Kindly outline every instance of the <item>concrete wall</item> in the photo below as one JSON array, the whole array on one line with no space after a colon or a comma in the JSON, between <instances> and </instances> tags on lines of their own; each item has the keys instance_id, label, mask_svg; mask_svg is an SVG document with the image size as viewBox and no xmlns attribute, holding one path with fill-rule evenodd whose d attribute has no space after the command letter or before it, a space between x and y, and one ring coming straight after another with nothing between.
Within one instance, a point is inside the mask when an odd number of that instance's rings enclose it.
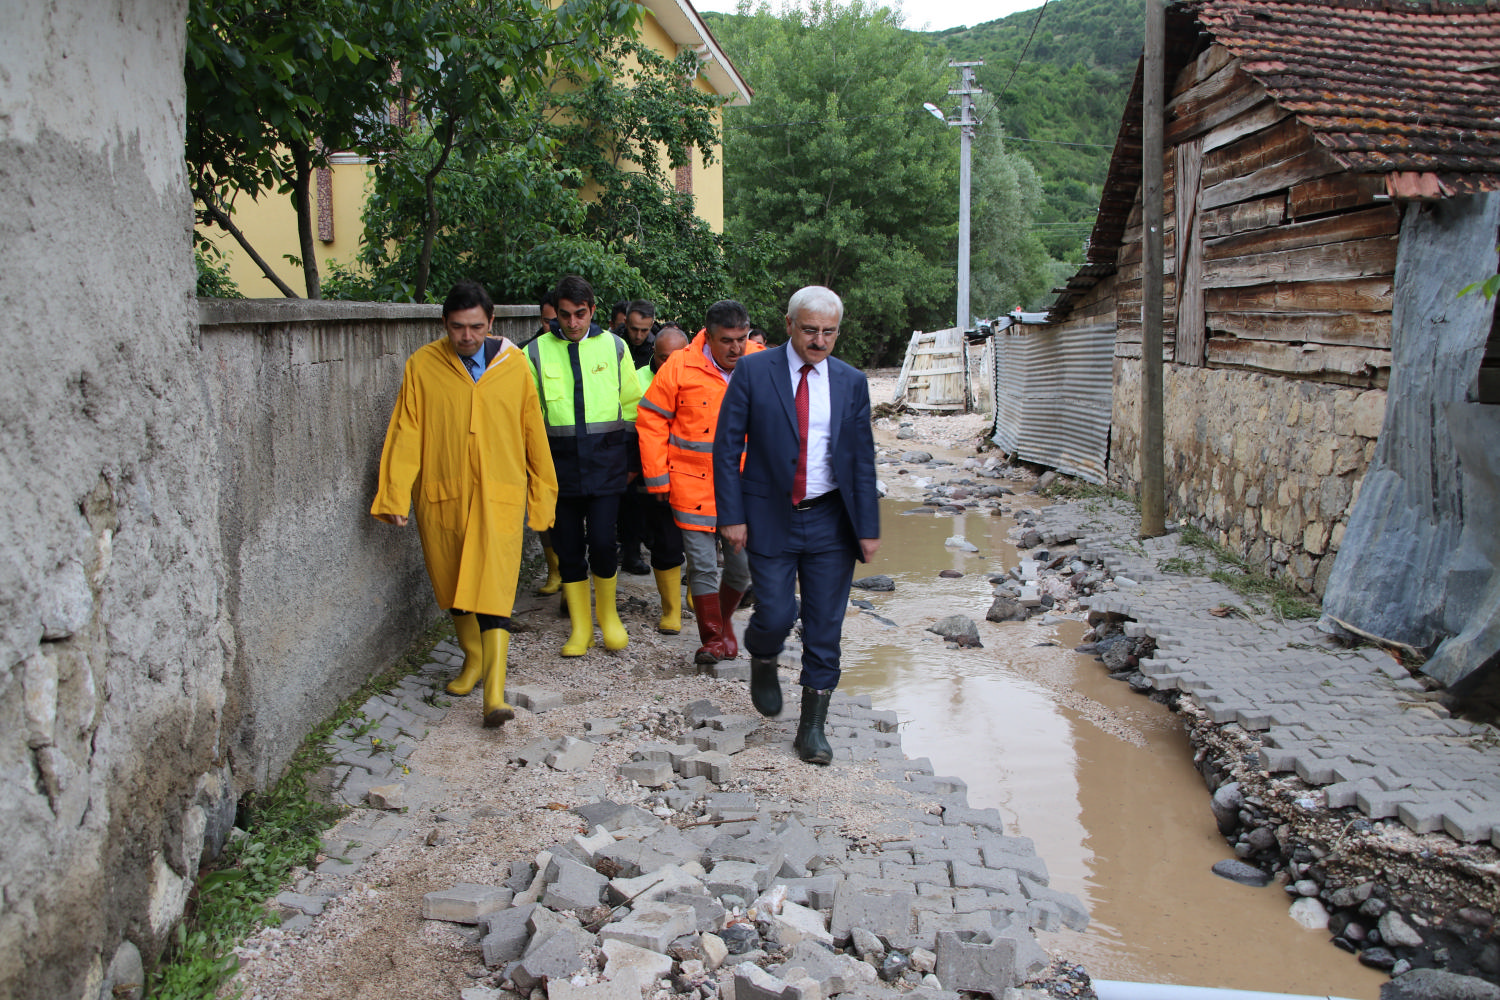
<instances>
[{"instance_id":1,"label":"concrete wall","mask_svg":"<svg viewBox=\"0 0 1500 1000\"><path fill-rule=\"evenodd\" d=\"M1362 477L1374 453L1385 410L1386 393L1230 370L1166 364L1164 376L1164 423L1166 499L1169 515L1184 517L1235 552L1306 591L1321 593L1332 569ZM1139 491L1140 361L1116 358L1110 478L1131 491Z\"/></svg>"},{"instance_id":2,"label":"concrete wall","mask_svg":"<svg viewBox=\"0 0 1500 1000\"><path fill-rule=\"evenodd\" d=\"M201 306L202 370L216 434L215 478L222 488L218 536L223 555L224 613L233 633L232 661L226 676L228 711L226 740L240 787L262 787L276 778L305 735L373 672L403 652L412 635L436 614L416 535L381 523L368 516L383 439L407 355L440 334L439 307L284 300L204 300Z\"/></svg>"},{"instance_id":3,"label":"concrete wall","mask_svg":"<svg viewBox=\"0 0 1500 1000\"><path fill-rule=\"evenodd\" d=\"M5 365L0 377L0 486L9 504L0 547L0 997L95 997L118 941L130 937L151 949L182 911L208 828L223 815L225 755L218 739L224 708L223 676L232 642L222 616L217 489L211 477L214 435L198 356L189 206L182 159L184 0L5 0L0 17L0 329Z\"/></svg>"},{"instance_id":4,"label":"concrete wall","mask_svg":"<svg viewBox=\"0 0 1500 1000\"><path fill-rule=\"evenodd\" d=\"M219 543L223 558L223 614L232 631L224 739L239 790L264 787L276 779L306 734L360 684L403 654L414 636L437 614L415 530L385 525L369 516L384 436L408 355L441 334L439 306L268 299L264 300L202 300L200 311L203 382L215 438L213 477L220 492ZM536 326L535 306L497 306L496 329L517 339Z\"/></svg>"}]
</instances>

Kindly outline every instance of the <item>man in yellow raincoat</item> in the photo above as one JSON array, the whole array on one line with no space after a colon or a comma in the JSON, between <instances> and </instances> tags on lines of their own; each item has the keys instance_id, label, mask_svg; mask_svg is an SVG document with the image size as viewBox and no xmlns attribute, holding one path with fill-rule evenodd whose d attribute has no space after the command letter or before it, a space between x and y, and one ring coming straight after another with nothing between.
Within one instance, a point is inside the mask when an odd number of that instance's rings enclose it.
<instances>
[{"instance_id":1,"label":"man in yellow raincoat","mask_svg":"<svg viewBox=\"0 0 1500 1000\"><path fill-rule=\"evenodd\" d=\"M385 440L372 516L397 526L405 526L413 503L427 569L439 605L451 612L464 658L463 670L446 690L464 696L483 678L483 725L497 727L515 716L504 697L510 622L521 559L524 518L537 531L553 525L558 488L535 384L522 353L505 338L490 338L494 306L485 288L471 281L455 285L442 306L445 338L430 343L409 357Z\"/></svg>"}]
</instances>

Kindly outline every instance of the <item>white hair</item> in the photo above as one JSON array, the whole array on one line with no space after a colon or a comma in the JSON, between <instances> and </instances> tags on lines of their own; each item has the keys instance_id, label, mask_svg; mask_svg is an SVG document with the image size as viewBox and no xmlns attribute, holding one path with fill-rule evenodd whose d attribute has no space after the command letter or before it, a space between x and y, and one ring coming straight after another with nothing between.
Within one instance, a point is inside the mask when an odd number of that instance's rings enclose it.
<instances>
[{"instance_id":1,"label":"white hair","mask_svg":"<svg viewBox=\"0 0 1500 1000\"><path fill-rule=\"evenodd\" d=\"M795 322L804 310L831 311L835 313L837 322L841 322L844 307L841 298L829 288L822 286L807 286L800 289L791 296L787 309L787 319Z\"/></svg>"}]
</instances>

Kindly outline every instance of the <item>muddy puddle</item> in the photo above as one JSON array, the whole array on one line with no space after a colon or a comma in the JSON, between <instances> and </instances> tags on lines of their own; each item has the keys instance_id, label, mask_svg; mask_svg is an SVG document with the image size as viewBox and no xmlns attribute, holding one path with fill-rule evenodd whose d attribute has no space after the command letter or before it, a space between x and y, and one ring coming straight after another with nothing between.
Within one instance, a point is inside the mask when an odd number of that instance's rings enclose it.
<instances>
[{"instance_id":1,"label":"muddy puddle","mask_svg":"<svg viewBox=\"0 0 1500 1000\"><path fill-rule=\"evenodd\" d=\"M1019 557L1005 538L1011 520L982 513L952 516L904 513L917 505L883 500L881 551L857 576L884 572L897 582L894 593L853 592L896 627L862 613L845 623L843 691L870 694L876 706L898 711L907 756L930 758L938 774L963 777L972 806L998 808L1011 833L1033 838L1051 873L1053 886L1085 899L1093 918L1088 932L1044 935L1047 948L1083 963L1094 978L1180 984L1373 1000L1386 978L1333 947L1326 932L1304 930L1287 916L1288 898L1279 886L1253 890L1216 877L1209 867L1233 854L1215 829L1204 784L1192 766L1192 750L1172 712L1110 679L1097 660L1071 652L1087 626L1081 621L989 623L982 619L991 599L986 573L1014 565ZM978 621L983 650L955 650L924 629L935 620L958 612ZM963 535L981 550L971 556L943 545L951 535ZM957 580L938 577L945 568L966 574Z\"/></svg>"}]
</instances>

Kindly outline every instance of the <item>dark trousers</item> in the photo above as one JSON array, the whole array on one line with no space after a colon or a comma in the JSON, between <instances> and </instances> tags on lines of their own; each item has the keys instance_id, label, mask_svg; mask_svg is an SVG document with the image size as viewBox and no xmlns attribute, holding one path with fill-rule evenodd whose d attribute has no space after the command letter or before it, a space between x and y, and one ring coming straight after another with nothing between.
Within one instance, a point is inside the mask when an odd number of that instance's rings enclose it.
<instances>
[{"instance_id":1,"label":"dark trousers","mask_svg":"<svg viewBox=\"0 0 1500 1000\"><path fill-rule=\"evenodd\" d=\"M552 546L558 558L561 578L565 584L587 580L590 572L596 577L609 578L616 576L618 569L618 558L616 546L616 527L620 498L618 494L598 496L558 497L556 508L556 520L551 530Z\"/></svg>"},{"instance_id":2,"label":"dark trousers","mask_svg":"<svg viewBox=\"0 0 1500 1000\"><path fill-rule=\"evenodd\" d=\"M841 503L827 503L807 511L793 511L789 533L781 552L773 556L749 555L749 566L756 599L755 609L744 631L744 644L753 657L776 657L799 615L796 590L800 584L803 649L800 685L820 690L836 689L840 675L840 639L859 545Z\"/></svg>"},{"instance_id":3,"label":"dark trousers","mask_svg":"<svg viewBox=\"0 0 1500 1000\"><path fill-rule=\"evenodd\" d=\"M650 546L651 534L648 524L649 506L657 503L652 497L635 489L633 484L621 497L617 534L622 557L639 557L641 544Z\"/></svg>"},{"instance_id":4,"label":"dark trousers","mask_svg":"<svg viewBox=\"0 0 1500 1000\"><path fill-rule=\"evenodd\" d=\"M642 500L646 530L646 542L650 552L650 564L654 570L666 570L682 566L685 560L682 531L673 519L669 504L657 499L655 495L647 495Z\"/></svg>"}]
</instances>

